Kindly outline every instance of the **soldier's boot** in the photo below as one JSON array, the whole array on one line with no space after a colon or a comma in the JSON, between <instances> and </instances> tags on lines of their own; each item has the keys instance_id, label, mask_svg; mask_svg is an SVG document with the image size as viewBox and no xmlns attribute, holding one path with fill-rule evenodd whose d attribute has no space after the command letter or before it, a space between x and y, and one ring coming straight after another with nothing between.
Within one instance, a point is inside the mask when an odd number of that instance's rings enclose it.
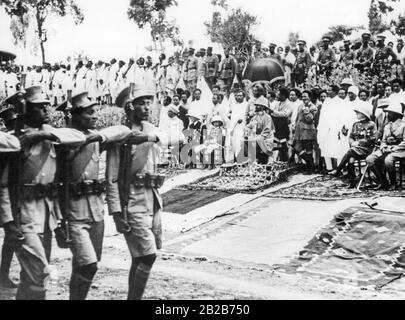
<instances>
[{"instance_id":1,"label":"soldier's boot","mask_svg":"<svg viewBox=\"0 0 405 320\"><path fill-rule=\"evenodd\" d=\"M98 264L94 263L89 265L75 269L72 273L70 284L70 300L85 300L90 288L94 277L97 271L97 265Z\"/></svg>"},{"instance_id":2,"label":"soldier's boot","mask_svg":"<svg viewBox=\"0 0 405 320\"><path fill-rule=\"evenodd\" d=\"M46 289L37 287L39 288L30 287L29 285L25 284L21 283L23 284L20 284L17 291L16 300L28 301L31 300L45 300L46 298Z\"/></svg>"},{"instance_id":3,"label":"soldier's boot","mask_svg":"<svg viewBox=\"0 0 405 320\"><path fill-rule=\"evenodd\" d=\"M356 185L355 167L353 163L348 163L347 168L348 172L348 176L349 182L350 183L349 188L353 189L354 187L355 189Z\"/></svg>"},{"instance_id":4,"label":"soldier's boot","mask_svg":"<svg viewBox=\"0 0 405 320\"><path fill-rule=\"evenodd\" d=\"M393 191L398 189L396 173L395 171L393 172L389 171L388 173L390 182L390 190Z\"/></svg>"},{"instance_id":5,"label":"soldier's boot","mask_svg":"<svg viewBox=\"0 0 405 320\"><path fill-rule=\"evenodd\" d=\"M388 183L384 173L382 171L378 166L374 165L375 166L371 166L370 169L376 177L378 181L379 184L378 185L375 189L376 190L386 190L388 187Z\"/></svg>"},{"instance_id":6,"label":"soldier's boot","mask_svg":"<svg viewBox=\"0 0 405 320\"><path fill-rule=\"evenodd\" d=\"M136 265L136 268L131 268L129 279L129 283L128 300L141 300L143 296L150 274L153 265L156 259L156 255L150 255L145 257L133 259L133 266Z\"/></svg>"},{"instance_id":7,"label":"soldier's boot","mask_svg":"<svg viewBox=\"0 0 405 320\"><path fill-rule=\"evenodd\" d=\"M305 162L306 164L306 170L305 174L313 174L314 170L314 161L312 155L308 154L305 154L301 155L301 157Z\"/></svg>"}]
</instances>

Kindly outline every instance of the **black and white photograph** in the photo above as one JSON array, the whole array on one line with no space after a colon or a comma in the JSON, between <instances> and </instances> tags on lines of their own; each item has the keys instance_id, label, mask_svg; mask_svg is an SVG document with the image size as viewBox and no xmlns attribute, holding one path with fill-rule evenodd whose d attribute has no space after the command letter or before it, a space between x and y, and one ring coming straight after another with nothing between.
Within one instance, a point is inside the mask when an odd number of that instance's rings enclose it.
<instances>
[{"instance_id":1,"label":"black and white photograph","mask_svg":"<svg viewBox=\"0 0 405 320\"><path fill-rule=\"evenodd\" d=\"M404 300L405 292L405 0L0 0L0 300L140 300L155 303L147 319L230 317L253 316L254 301L303 300Z\"/></svg>"}]
</instances>

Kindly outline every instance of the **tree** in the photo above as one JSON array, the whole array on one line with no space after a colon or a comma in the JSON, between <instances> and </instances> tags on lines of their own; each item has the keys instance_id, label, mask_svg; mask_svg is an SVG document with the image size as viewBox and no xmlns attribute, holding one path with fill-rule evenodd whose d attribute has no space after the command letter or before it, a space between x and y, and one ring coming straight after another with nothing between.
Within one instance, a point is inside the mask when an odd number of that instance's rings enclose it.
<instances>
[{"instance_id":1,"label":"tree","mask_svg":"<svg viewBox=\"0 0 405 320\"><path fill-rule=\"evenodd\" d=\"M395 34L399 35L400 36L405 36L405 13L401 14L400 14L397 20L393 20L391 23L391 25L392 27L393 25Z\"/></svg>"},{"instance_id":2,"label":"tree","mask_svg":"<svg viewBox=\"0 0 405 320\"><path fill-rule=\"evenodd\" d=\"M168 21L166 13L167 9L173 6L177 6L177 0L131 0L128 10L128 15L129 19L134 20L140 29L142 29L149 25L151 32L152 39L155 44L158 42L162 51L163 51L163 43L168 39L170 39L174 45L182 45L184 41L179 37L180 32L175 20Z\"/></svg>"},{"instance_id":3,"label":"tree","mask_svg":"<svg viewBox=\"0 0 405 320\"><path fill-rule=\"evenodd\" d=\"M1 0L0 5L4 7L6 12L12 19L11 28L15 42L26 41L26 34L30 25L35 25L35 29L41 50L42 62L45 63L45 44L48 40L47 23L46 25L47 18L53 16L64 17L69 14L74 18L75 25L83 22L84 18L83 14L81 10L74 0Z\"/></svg>"},{"instance_id":4,"label":"tree","mask_svg":"<svg viewBox=\"0 0 405 320\"><path fill-rule=\"evenodd\" d=\"M259 23L257 17L246 12L239 8L231 11L227 18L223 20L220 12L216 11L213 14L212 21L204 23L207 29L207 33L210 37L212 42L219 43L225 48L234 48L236 52L245 56L249 56L253 46L257 41L252 33L252 28Z\"/></svg>"},{"instance_id":5,"label":"tree","mask_svg":"<svg viewBox=\"0 0 405 320\"><path fill-rule=\"evenodd\" d=\"M372 34L378 34L390 29L390 24L386 22L383 18L389 13L394 11L393 3L397 2L399 0L371 0L370 7L368 12L369 24L369 29Z\"/></svg>"}]
</instances>

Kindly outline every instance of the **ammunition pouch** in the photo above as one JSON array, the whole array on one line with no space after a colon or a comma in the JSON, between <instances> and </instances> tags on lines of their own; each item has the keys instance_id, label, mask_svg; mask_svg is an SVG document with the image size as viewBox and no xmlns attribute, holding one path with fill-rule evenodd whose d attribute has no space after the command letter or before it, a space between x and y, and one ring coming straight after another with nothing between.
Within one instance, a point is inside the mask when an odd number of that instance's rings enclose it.
<instances>
[{"instance_id":1,"label":"ammunition pouch","mask_svg":"<svg viewBox=\"0 0 405 320\"><path fill-rule=\"evenodd\" d=\"M58 193L60 186L60 184L54 183L50 184L45 184L47 185L39 184L25 184L22 188L21 200L23 200L27 201L45 199L43 198L55 199L58 197Z\"/></svg>"},{"instance_id":2,"label":"ammunition pouch","mask_svg":"<svg viewBox=\"0 0 405 320\"><path fill-rule=\"evenodd\" d=\"M94 195L99 196L103 194L106 190L106 182L103 180L97 181L99 180L85 180L85 181L77 183L70 183L70 196L73 198L81 198L79 197Z\"/></svg>"},{"instance_id":3,"label":"ammunition pouch","mask_svg":"<svg viewBox=\"0 0 405 320\"><path fill-rule=\"evenodd\" d=\"M163 186L165 178L165 176L161 175L141 174L137 174L134 179L132 183L133 184L135 188L143 188L141 187L148 188L158 189Z\"/></svg>"}]
</instances>

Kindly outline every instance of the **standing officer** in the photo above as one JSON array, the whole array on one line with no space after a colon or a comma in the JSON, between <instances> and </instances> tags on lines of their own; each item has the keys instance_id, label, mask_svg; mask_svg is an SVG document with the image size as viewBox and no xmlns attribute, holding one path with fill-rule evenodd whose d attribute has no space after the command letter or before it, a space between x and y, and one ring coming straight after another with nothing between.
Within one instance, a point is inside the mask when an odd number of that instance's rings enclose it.
<instances>
[{"instance_id":1,"label":"standing officer","mask_svg":"<svg viewBox=\"0 0 405 320\"><path fill-rule=\"evenodd\" d=\"M350 49L351 41L349 40L344 40L344 50L341 55L340 60L340 62L345 64L346 66L350 67L353 65L355 57L355 55L354 51Z\"/></svg>"},{"instance_id":2,"label":"standing officer","mask_svg":"<svg viewBox=\"0 0 405 320\"><path fill-rule=\"evenodd\" d=\"M42 88L38 86L27 88L23 97L26 102L26 112L24 116L24 132L19 138L24 152L22 156L22 165L19 169L12 161L10 168L10 177L15 172L19 171L21 178L17 186L18 190L19 210L21 230L25 238L16 249L16 254L21 266L20 283L17 293L17 300L44 300L46 296L46 283L50 273L48 266L51 248L51 231L57 228L57 217L56 204L54 200L57 194L57 188L54 184L57 164L55 145L68 146L76 146L85 142L85 136L77 130L63 128L56 129L47 124L49 120L47 109L50 102L42 92ZM0 199L3 204L5 199Z\"/></svg>"},{"instance_id":3,"label":"standing officer","mask_svg":"<svg viewBox=\"0 0 405 320\"><path fill-rule=\"evenodd\" d=\"M326 36L322 38L323 42L323 45L318 58L317 60L317 64L319 69L319 73L320 75L325 74L328 79L331 75L333 64L336 60L334 51L331 47L330 49L329 46L331 41L331 37Z\"/></svg>"},{"instance_id":4,"label":"standing officer","mask_svg":"<svg viewBox=\"0 0 405 320\"><path fill-rule=\"evenodd\" d=\"M224 89L227 93L227 97L229 97L231 88L236 72L236 64L235 60L231 57L230 56L230 50L226 48L225 53L225 59L222 61L220 71L220 78L223 83Z\"/></svg>"},{"instance_id":5,"label":"standing officer","mask_svg":"<svg viewBox=\"0 0 405 320\"><path fill-rule=\"evenodd\" d=\"M91 102L86 91L73 97L71 113L72 117L72 127L86 135L86 143L71 152L67 159L60 160L69 162L68 177L70 189L70 197L68 205L68 224L72 242L70 246L73 255L72 266L72 273L70 283L70 300L84 300L86 297L97 269L97 262L101 259L104 230L104 206L105 180L103 175L100 176L100 165L101 155L107 144L121 141L130 135L131 131L126 126L115 126L99 131L94 130L97 118L95 108L96 102ZM68 104L66 100L56 110L65 112Z\"/></svg>"},{"instance_id":6,"label":"standing officer","mask_svg":"<svg viewBox=\"0 0 405 320\"><path fill-rule=\"evenodd\" d=\"M306 42L303 40L299 40L298 43L298 51L296 60L294 65L293 72L294 81L296 85L300 85L304 83L307 77L308 72L311 66L312 60L310 55L306 49L305 51Z\"/></svg>"},{"instance_id":7,"label":"standing officer","mask_svg":"<svg viewBox=\"0 0 405 320\"><path fill-rule=\"evenodd\" d=\"M273 43L272 42L269 46L269 58L270 58L277 60L280 64L282 61L282 57L281 59L280 53L279 55L276 51L275 53L275 47L276 49L277 45Z\"/></svg>"},{"instance_id":8,"label":"standing officer","mask_svg":"<svg viewBox=\"0 0 405 320\"><path fill-rule=\"evenodd\" d=\"M196 49L190 48L189 51L189 55L187 60L185 64L185 82L187 90L191 91L192 92L196 89L197 85L198 77L198 59L194 56L195 50Z\"/></svg>"},{"instance_id":9,"label":"standing officer","mask_svg":"<svg viewBox=\"0 0 405 320\"><path fill-rule=\"evenodd\" d=\"M149 110L152 96L145 88L139 87L133 90L129 87L123 90L119 95L115 104L125 109L128 121L128 125L134 134L121 149L113 148L108 152L109 166L107 173L107 200L109 211L113 216L118 232L124 234L132 259L132 263L129 275L129 281L128 300L141 300L151 271L156 258L157 250L162 248L162 233L161 218L162 200L158 191L163 183L162 176L156 175L157 161L160 150L158 143L167 145L167 138L165 134L148 122Z\"/></svg>"},{"instance_id":10,"label":"standing officer","mask_svg":"<svg viewBox=\"0 0 405 320\"><path fill-rule=\"evenodd\" d=\"M15 228L15 225L13 221L11 208L9 198L8 188L9 162L10 160L8 155L9 153L1 154L0 155L0 192L2 195L1 199L7 200L0 205L0 226L4 226L5 235L1 254L0 277L0 286L6 288L17 288L17 286L9 277L9 273L14 252L14 241L16 236L22 236ZM0 111L0 117L4 122L8 132L13 131L16 118L17 117L13 106ZM5 101L6 105L11 104L15 95Z\"/></svg>"},{"instance_id":11,"label":"standing officer","mask_svg":"<svg viewBox=\"0 0 405 320\"><path fill-rule=\"evenodd\" d=\"M213 48L208 46L207 51L207 56L205 62L205 68L206 66L205 75L205 79L210 89L212 90L213 85L215 85L217 80L217 76L219 68L219 60L217 55L213 55L213 51L212 53Z\"/></svg>"},{"instance_id":12,"label":"standing officer","mask_svg":"<svg viewBox=\"0 0 405 320\"><path fill-rule=\"evenodd\" d=\"M365 33L362 35L362 39L363 43L362 46L357 52L355 63L355 66L361 73L371 68L372 62L373 64L374 54L373 49L369 46L369 42L371 38L371 34L369 33Z\"/></svg>"},{"instance_id":13,"label":"standing officer","mask_svg":"<svg viewBox=\"0 0 405 320\"><path fill-rule=\"evenodd\" d=\"M380 36L377 36L377 49L375 54L374 63L374 71L376 74L380 71L384 71L384 70L391 65L388 60L390 56L395 63L397 59L397 55L396 55L391 47L385 45L385 41L386 37L382 35L378 35Z\"/></svg>"}]
</instances>

